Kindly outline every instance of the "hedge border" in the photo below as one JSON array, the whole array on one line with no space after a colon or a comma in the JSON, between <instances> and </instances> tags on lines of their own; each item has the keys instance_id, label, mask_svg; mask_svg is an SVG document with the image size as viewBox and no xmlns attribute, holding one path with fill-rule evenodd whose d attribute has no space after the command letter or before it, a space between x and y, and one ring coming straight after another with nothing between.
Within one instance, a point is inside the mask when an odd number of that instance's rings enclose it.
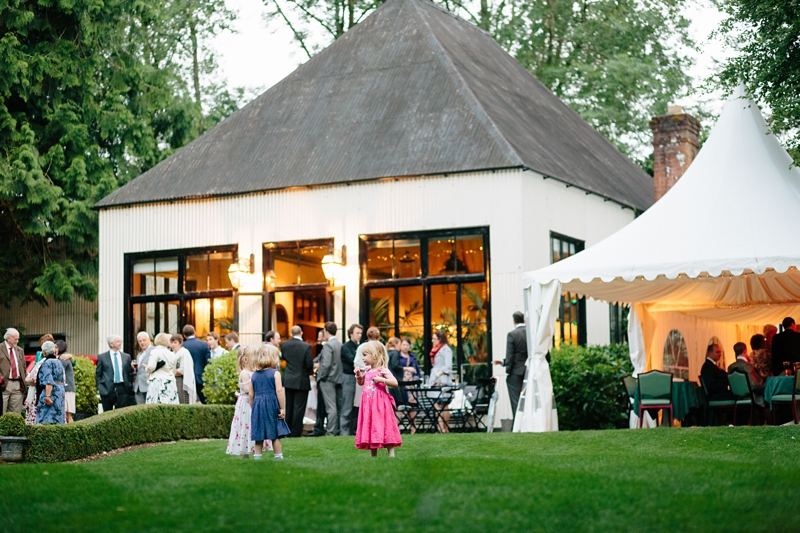
<instances>
[{"instance_id":1,"label":"hedge border","mask_svg":"<svg viewBox=\"0 0 800 533\"><path fill-rule=\"evenodd\" d=\"M23 461L37 463L60 462L80 459L101 453L140 444L206 438L228 438L235 406L227 405L174 405L152 404L132 406L91 417L72 424L44 425L27 426L26 435L29 441L24 450Z\"/></svg>"}]
</instances>

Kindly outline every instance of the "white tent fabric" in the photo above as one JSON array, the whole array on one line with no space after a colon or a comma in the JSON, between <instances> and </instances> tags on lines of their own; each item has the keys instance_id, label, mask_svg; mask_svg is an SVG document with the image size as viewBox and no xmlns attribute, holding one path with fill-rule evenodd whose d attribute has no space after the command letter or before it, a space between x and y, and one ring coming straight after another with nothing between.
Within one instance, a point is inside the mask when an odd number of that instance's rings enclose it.
<instances>
[{"instance_id":1,"label":"white tent fabric","mask_svg":"<svg viewBox=\"0 0 800 533\"><path fill-rule=\"evenodd\" d=\"M777 322L785 316L800 313L800 240L793 235L800 226L800 170L793 168L791 158L768 129L756 105L743 97L740 89L728 103L698 156L675 186L649 210L621 230L581 253L536 271L523 274L524 286L556 280L562 282L562 290L603 300L647 303L649 311L677 311L718 321L757 323Z\"/></svg>"},{"instance_id":2,"label":"white tent fabric","mask_svg":"<svg viewBox=\"0 0 800 533\"><path fill-rule=\"evenodd\" d=\"M776 323L785 316L800 315L800 240L792 235L800 225L800 170L793 167L791 158L771 133L756 105L744 97L741 87L730 99L696 159L672 189L649 210L621 230L584 251L544 268L523 274L523 285L532 310L552 308L563 291L610 302L629 302L635 304L643 344L635 349L653 347L654 316L679 315L704 323L752 324ZM529 336L536 338L554 329L539 323L543 318L528 321ZM551 388L550 375L534 374L529 367L528 378L536 378ZM527 428L533 425L518 415L515 427ZM641 364L640 354L631 354L635 365ZM541 288L561 285L558 292ZM532 415L525 410L525 419Z\"/></svg>"},{"instance_id":3,"label":"white tent fabric","mask_svg":"<svg viewBox=\"0 0 800 533\"><path fill-rule=\"evenodd\" d=\"M548 363L545 357L551 348L557 311L557 302L561 293L559 281L553 281L547 284L538 284L528 289L525 304L527 319L528 337L528 350L529 356L526 362L526 375L521 396L514 421L513 432L541 432L558 430L557 412L554 406L552 383Z\"/></svg>"}]
</instances>

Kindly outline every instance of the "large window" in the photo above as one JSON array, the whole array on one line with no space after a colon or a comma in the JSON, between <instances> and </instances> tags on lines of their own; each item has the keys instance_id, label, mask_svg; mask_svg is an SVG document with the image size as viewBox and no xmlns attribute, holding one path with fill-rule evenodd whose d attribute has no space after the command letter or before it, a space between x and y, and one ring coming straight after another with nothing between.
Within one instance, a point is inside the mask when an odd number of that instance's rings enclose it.
<instances>
[{"instance_id":1,"label":"large window","mask_svg":"<svg viewBox=\"0 0 800 533\"><path fill-rule=\"evenodd\" d=\"M563 342L576 345L586 345L586 322L585 299L570 293L562 295L554 337L554 346L557 350ZM550 236L551 246L551 262L554 263L576 254L584 249L584 242L567 236L551 232Z\"/></svg>"},{"instance_id":2,"label":"large window","mask_svg":"<svg viewBox=\"0 0 800 533\"><path fill-rule=\"evenodd\" d=\"M413 350L426 370L430 368L431 335L435 329L446 331L455 356L454 370L463 380L472 381L488 374L491 357L488 272L489 268L488 228L464 229L361 236L360 261L362 290L361 320L364 325L379 327L384 340L391 336L410 337Z\"/></svg>"},{"instance_id":3,"label":"large window","mask_svg":"<svg viewBox=\"0 0 800 533\"><path fill-rule=\"evenodd\" d=\"M125 254L126 282L126 316L124 338L125 350L135 354L139 350L134 336L140 331L146 331L153 336L161 332L178 333L184 324L193 324L199 338L211 331L224 334L236 328L234 292L227 272L229 267L236 259L237 246L220 246L209 248Z\"/></svg>"},{"instance_id":4,"label":"large window","mask_svg":"<svg viewBox=\"0 0 800 533\"><path fill-rule=\"evenodd\" d=\"M628 343L628 336L627 332L628 324L628 315L630 311L630 304L613 303L615 304L609 304L610 343L615 344Z\"/></svg>"},{"instance_id":5,"label":"large window","mask_svg":"<svg viewBox=\"0 0 800 533\"><path fill-rule=\"evenodd\" d=\"M291 326L297 325L303 328L303 335L305 340L313 343L326 321L334 319L334 292L338 289L330 287L322 269L322 258L333 250L334 239L321 239L316 240L269 243L263 244L263 258L265 286L264 296L265 300L264 331L277 330L283 338L288 338Z\"/></svg>"}]
</instances>

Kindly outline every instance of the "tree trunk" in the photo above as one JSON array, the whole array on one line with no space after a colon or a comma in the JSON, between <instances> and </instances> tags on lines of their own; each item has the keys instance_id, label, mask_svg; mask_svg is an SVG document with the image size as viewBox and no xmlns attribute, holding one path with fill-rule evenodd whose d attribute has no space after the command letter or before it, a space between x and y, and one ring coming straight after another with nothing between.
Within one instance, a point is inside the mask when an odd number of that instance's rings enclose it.
<instances>
[{"instance_id":1,"label":"tree trunk","mask_svg":"<svg viewBox=\"0 0 800 533\"><path fill-rule=\"evenodd\" d=\"M190 34L192 50L192 70L195 98L198 110L198 131L201 136L204 132L203 125L203 114L201 96L201 92L199 76L198 41L197 37L196 24L192 14L190 17Z\"/></svg>"},{"instance_id":2,"label":"tree trunk","mask_svg":"<svg viewBox=\"0 0 800 533\"><path fill-rule=\"evenodd\" d=\"M480 22L480 27L486 31L490 31L490 24L489 15L488 0L481 0L480 15L479 14Z\"/></svg>"}]
</instances>

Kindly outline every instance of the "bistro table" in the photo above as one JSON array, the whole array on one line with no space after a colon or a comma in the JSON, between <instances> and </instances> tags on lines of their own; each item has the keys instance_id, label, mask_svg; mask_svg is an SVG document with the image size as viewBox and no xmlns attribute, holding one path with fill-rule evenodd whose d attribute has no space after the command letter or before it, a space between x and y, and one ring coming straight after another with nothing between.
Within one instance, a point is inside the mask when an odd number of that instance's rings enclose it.
<instances>
[{"instance_id":1,"label":"bistro table","mask_svg":"<svg viewBox=\"0 0 800 533\"><path fill-rule=\"evenodd\" d=\"M785 394L792 394L792 388L795 382L795 376L778 376L774 377L767 377L764 390L764 400L772 409L772 397L776 395Z\"/></svg>"},{"instance_id":2,"label":"bistro table","mask_svg":"<svg viewBox=\"0 0 800 533\"><path fill-rule=\"evenodd\" d=\"M698 385L690 381L673 381L672 392L672 406L674 419L681 421L685 418L691 409L700 406L697 396L697 391ZM639 389L637 385L635 393L633 409L636 415L639 411Z\"/></svg>"}]
</instances>

